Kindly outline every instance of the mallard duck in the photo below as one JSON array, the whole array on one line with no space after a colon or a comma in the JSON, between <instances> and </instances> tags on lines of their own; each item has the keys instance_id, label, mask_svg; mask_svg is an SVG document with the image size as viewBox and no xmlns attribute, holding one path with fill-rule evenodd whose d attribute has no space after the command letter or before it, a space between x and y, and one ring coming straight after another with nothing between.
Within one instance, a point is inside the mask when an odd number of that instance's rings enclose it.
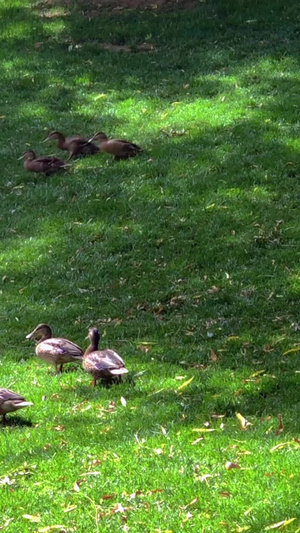
<instances>
[{"instance_id":1,"label":"mallard duck","mask_svg":"<svg viewBox=\"0 0 300 533\"><path fill-rule=\"evenodd\" d=\"M115 160L126 159L131 157L135 157L138 153L142 152L142 148L135 144L131 142L126 140L114 139L109 140L104 132L98 132L91 138L89 142L95 141L95 142L99 143L99 147L100 151L109 153L115 156Z\"/></svg>"},{"instance_id":2,"label":"mallard duck","mask_svg":"<svg viewBox=\"0 0 300 533\"><path fill-rule=\"evenodd\" d=\"M65 169L69 166L65 164L65 162L55 157L49 156L36 156L35 151L27 150L19 159L24 159L24 165L25 169L31 172L39 173L43 173L48 176L60 170Z\"/></svg>"},{"instance_id":3,"label":"mallard duck","mask_svg":"<svg viewBox=\"0 0 300 533\"><path fill-rule=\"evenodd\" d=\"M97 328L93 327L89 329L88 337L90 341L90 345L86 350L83 357L83 361L82 365L85 370L93 376L92 386L96 386L97 380L102 379L107 384L113 382L116 378L120 380L122 375L128 373L123 360L116 352L110 349L98 350L100 335Z\"/></svg>"},{"instance_id":4,"label":"mallard duck","mask_svg":"<svg viewBox=\"0 0 300 533\"><path fill-rule=\"evenodd\" d=\"M33 405L32 402L27 402L24 397L8 389L0 388L0 415L2 415L2 422L4 426L6 419L6 414L17 410L25 407Z\"/></svg>"},{"instance_id":5,"label":"mallard duck","mask_svg":"<svg viewBox=\"0 0 300 533\"><path fill-rule=\"evenodd\" d=\"M75 156L80 155L91 155L95 154L99 152L99 148L95 144L88 140L78 135L71 136L65 137L61 132L55 131L50 133L48 137L42 142L48 141L52 139L58 140L57 146L62 150L66 150L69 151L69 156L68 160Z\"/></svg>"},{"instance_id":6,"label":"mallard duck","mask_svg":"<svg viewBox=\"0 0 300 533\"><path fill-rule=\"evenodd\" d=\"M33 331L26 336L26 339L33 339L37 341L36 349L35 350L37 356L47 362L54 364L56 373L57 374L63 372L63 364L70 362L82 362L83 350L77 345L69 340L62 338L53 338L51 329L49 325L43 323L38 325Z\"/></svg>"}]
</instances>

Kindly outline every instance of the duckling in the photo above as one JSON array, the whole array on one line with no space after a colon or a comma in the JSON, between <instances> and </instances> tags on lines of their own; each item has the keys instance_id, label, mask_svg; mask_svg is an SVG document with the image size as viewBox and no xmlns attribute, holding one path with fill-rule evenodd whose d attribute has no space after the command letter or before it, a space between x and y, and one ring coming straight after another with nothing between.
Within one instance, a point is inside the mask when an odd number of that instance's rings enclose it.
<instances>
[{"instance_id":1,"label":"duckling","mask_svg":"<svg viewBox=\"0 0 300 533\"><path fill-rule=\"evenodd\" d=\"M97 153L101 150L95 144L88 140L78 135L71 136L65 137L61 132L55 131L49 134L49 135L43 142L53 139L59 140L58 141L57 145L61 150L65 150L69 151L69 155L68 160L78 155L92 155Z\"/></svg>"},{"instance_id":2,"label":"duckling","mask_svg":"<svg viewBox=\"0 0 300 533\"><path fill-rule=\"evenodd\" d=\"M64 161L52 156L39 156L37 157L34 151L28 150L19 158L24 160L24 168L29 171L37 173L44 173L47 177L60 170L68 168Z\"/></svg>"},{"instance_id":3,"label":"duckling","mask_svg":"<svg viewBox=\"0 0 300 533\"><path fill-rule=\"evenodd\" d=\"M131 142L126 140L114 139L109 140L104 132L98 132L88 141L90 142L95 141L99 143L99 147L100 151L109 153L115 156L115 160L126 159L131 157L135 157L138 153L142 152L142 148L135 144Z\"/></svg>"},{"instance_id":4,"label":"duckling","mask_svg":"<svg viewBox=\"0 0 300 533\"><path fill-rule=\"evenodd\" d=\"M96 386L97 380L102 379L108 385L116 379L120 381L122 374L128 373L123 360L116 352L110 349L98 350L98 347L100 339L100 335L98 329L94 327L89 329L88 337L91 343L84 353L82 366L88 373L92 374L93 378L92 385Z\"/></svg>"},{"instance_id":5,"label":"duckling","mask_svg":"<svg viewBox=\"0 0 300 533\"><path fill-rule=\"evenodd\" d=\"M32 402L27 402L24 397L8 389L0 388L0 415L2 415L2 424L5 425L6 419L6 414L17 410L22 408L33 405Z\"/></svg>"},{"instance_id":6,"label":"duckling","mask_svg":"<svg viewBox=\"0 0 300 533\"><path fill-rule=\"evenodd\" d=\"M61 338L53 338L51 329L48 324L42 323L37 326L33 331L26 336L26 339L33 339L37 341L35 352L38 357L47 362L52 363L55 367L56 374L63 372L63 364L70 362L81 362L83 357L83 351L79 346L67 339Z\"/></svg>"}]
</instances>

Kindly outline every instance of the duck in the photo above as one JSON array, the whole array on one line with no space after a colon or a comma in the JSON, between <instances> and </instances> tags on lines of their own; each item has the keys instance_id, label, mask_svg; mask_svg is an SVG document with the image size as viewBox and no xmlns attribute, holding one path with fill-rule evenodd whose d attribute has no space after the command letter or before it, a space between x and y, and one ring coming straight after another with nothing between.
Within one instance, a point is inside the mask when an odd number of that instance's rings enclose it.
<instances>
[{"instance_id":1,"label":"duck","mask_svg":"<svg viewBox=\"0 0 300 533\"><path fill-rule=\"evenodd\" d=\"M64 364L71 362L82 362L83 354L83 350L77 345L68 339L62 338L56 338L52 337L52 331L49 325L44 323L41 323L30 333L25 338L30 340L33 339L37 342L35 350L36 356L45 361L54 365L56 374L62 373Z\"/></svg>"},{"instance_id":2,"label":"duck","mask_svg":"<svg viewBox=\"0 0 300 533\"><path fill-rule=\"evenodd\" d=\"M98 132L88 141L90 142L94 141L99 143L99 148L101 152L106 152L111 154L115 156L114 159L116 160L127 159L131 157L135 157L138 153L142 152L142 148L139 146L131 142L126 140L116 139L109 139L104 132Z\"/></svg>"},{"instance_id":3,"label":"duck","mask_svg":"<svg viewBox=\"0 0 300 533\"><path fill-rule=\"evenodd\" d=\"M40 173L44 173L47 177L62 169L66 170L68 166L66 165L64 161L55 157L51 156L36 156L35 152L31 150L27 150L19 159L24 159L24 168L31 172Z\"/></svg>"},{"instance_id":4,"label":"duck","mask_svg":"<svg viewBox=\"0 0 300 533\"><path fill-rule=\"evenodd\" d=\"M6 413L13 412L22 408L33 405L32 402L27 402L25 398L19 394L8 389L4 388L0 388L0 415L2 415L2 424L5 425L6 421Z\"/></svg>"},{"instance_id":5,"label":"duck","mask_svg":"<svg viewBox=\"0 0 300 533\"><path fill-rule=\"evenodd\" d=\"M87 338L90 340L90 344L85 351L83 358L82 366L84 370L93 376L92 386L96 386L97 382L99 379L103 380L106 385L110 384L114 381L120 381L123 374L127 374L128 370L125 368L125 364L122 358L114 351L110 349L99 350L98 348L100 340L100 335L98 329L92 326L89 330Z\"/></svg>"},{"instance_id":6,"label":"duck","mask_svg":"<svg viewBox=\"0 0 300 533\"><path fill-rule=\"evenodd\" d=\"M92 142L78 135L76 135L65 137L61 132L57 131L52 131L48 136L43 142L45 142L53 139L58 141L57 145L59 149L69 151L69 156L67 160L69 160L73 157L80 155L91 155L95 154L99 152L99 147Z\"/></svg>"}]
</instances>

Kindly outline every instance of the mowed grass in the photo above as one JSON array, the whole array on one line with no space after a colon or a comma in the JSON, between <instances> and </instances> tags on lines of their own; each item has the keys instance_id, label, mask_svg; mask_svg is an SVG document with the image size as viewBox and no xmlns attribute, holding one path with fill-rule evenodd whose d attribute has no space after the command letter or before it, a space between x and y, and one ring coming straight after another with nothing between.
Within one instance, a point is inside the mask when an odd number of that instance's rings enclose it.
<instances>
[{"instance_id":1,"label":"mowed grass","mask_svg":"<svg viewBox=\"0 0 300 533\"><path fill-rule=\"evenodd\" d=\"M299 22L298 1L201 2L196 10L164 13L131 11L90 17L76 5L69 9L32 2L4 0L0 3L1 15L0 243L1 385L23 394L35 405L8 416L8 425L1 430L0 528L11 533L59 531L73 532L261 532L279 522L285 531L300 531L299 500L299 288L299 198ZM65 336L85 348L88 326L98 326L102 334L102 346L114 348L123 356L130 373L120 386L91 388L89 376L73 364L60 376L34 356L34 345L24 338L39 322L49 322L55 336ZM141 157L116 163L106 154L73 161L71 171L48 178L28 173L17 159L26 149L66 157L54 144L41 142L52 129L89 136L100 129L112 137L127 138L144 147ZM126 46L129 51L102 48L103 44ZM144 41L153 48L146 52L138 51ZM235 413L240 413L251 425L241 423Z\"/></svg>"}]
</instances>

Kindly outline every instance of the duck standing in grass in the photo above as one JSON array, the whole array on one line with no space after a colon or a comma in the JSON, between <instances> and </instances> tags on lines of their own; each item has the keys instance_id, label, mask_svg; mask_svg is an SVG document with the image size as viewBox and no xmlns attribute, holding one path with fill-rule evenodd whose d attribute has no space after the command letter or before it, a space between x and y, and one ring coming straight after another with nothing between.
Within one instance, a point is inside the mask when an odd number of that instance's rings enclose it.
<instances>
[{"instance_id":1,"label":"duck standing in grass","mask_svg":"<svg viewBox=\"0 0 300 533\"><path fill-rule=\"evenodd\" d=\"M35 151L27 150L19 159L24 159L24 168L31 172L40 173L44 173L47 177L60 170L67 169L68 167L63 160L57 158L52 156L36 156Z\"/></svg>"},{"instance_id":2,"label":"duck standing in grass","mask_svg":"<svg viewBox=\"0 0 300 533\"><path fill-rule=\"evenodd\" d=\"M0 415L2 415L2 424L5 425L6 419L6 413L13 412L22 408L33 405L32 402L27 402L24 397L8 389L0 388Z\"/></svg>"},{"instance_id":3,"label":"duck standing in grass","mask_svg":"<svg viewBox=\"0 0 300 533\"><path fill-rule=\"evenodd\" d=\"M67 339L63 338L56 338L52 337L52 332L50 326L44 323L38 325L33 331L26 336L26 339L33 339L37 341L35 352L36 352L37 357L47 362L52 363L55 367L56 374L63 372L63 364L70 362L81 362L83 357L83 351L79 346Z\"/></svg>"},{"instance_id":4,"label":"duck standing in grass","mask_svg":"<svg viewBox=\"0 0 300 533\"><path fill-rule=\"evenodd\" d=\"M71 136L65 137L61 132L56 131L49 133L49 136L42 142L45 142L53 139L58 141L57 145L59 149L69 151L69 155L68 160L69 160L73 157L80 155L91 155L95 154L99 152L99 148L95 144L88 140L78 135Z\"/></svg>"},{"instance_id":5,"label":"duck standing in grass","mask_svg":"<svg viewBox=\"0 0 300 533\"><path fill-rule=\"evenodd\" d=\"M101 152L106 152L111 154L115 156L115 160L127 159L131 157L135 157L138 153L142 152L142 148L135 144L131 142L126 140L114 139L109 139L104 132L98 132L91 138L89 142L95 141L95 142L99 143L99 148Z\"/></svg>"},{"instance_id":6,"label":"duck standing in grass","mask_svg":"<svg viewBox=\"0 0 300 533\"><path fill-rule=\"evenodd\" d=\"M110 384L115 380L120 381L122 375L128 373L128 371L125 367L125 364L121 357L114 351L110 349L98 350L100 335L97 328L93 327L89 329L88 337L90 341L90 345L86 350L83 357L83 361L82 365L85 370L93 376L92 386L96 386L97 380L102 379L105 384Z\"/></svg>"}]
</instances>

